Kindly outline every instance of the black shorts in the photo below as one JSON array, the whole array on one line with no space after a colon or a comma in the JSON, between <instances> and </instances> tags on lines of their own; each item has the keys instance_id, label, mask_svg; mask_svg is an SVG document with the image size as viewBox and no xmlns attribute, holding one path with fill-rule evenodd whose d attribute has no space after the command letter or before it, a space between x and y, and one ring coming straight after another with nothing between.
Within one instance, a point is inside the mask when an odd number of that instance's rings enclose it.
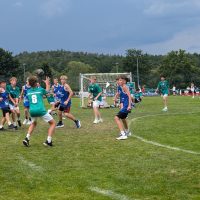
<instances>
[{"instance_id":1,"label":"black shorts","mask_svg":"<svg viewBox=\"0 0 200 200\"><path fill-rule=\"evenodd\" d=\"M2 113L4 118L6 115L6 113L11 113L10 108L8 107L4 107L6 108L2 108Z\"/></svg>"},{"instance_id":2,"label":"black shorts","mask_svg":"<svg viewBox=\"0 0 200 200\"><path fill-rule=\"evenodd\" d=\"M135 98L135 103L138 103L142 101L142 99L141 98L137 98L136 100Z\"/></svg>"},{"instance_id":3,"label":"black shorts","mask_svg":"<svg viewBox=\"0 0 200 200\"><path fill-rule=\"evenodd\" d=\"M121 111L116 115L119 119L123 119L127 118L128 114L129 113L121 112Z\"/></svg>"},{"instance_id":4,"label":"black shorts","mask_svg":"<svg viewBox=\"0 0 200 200\"><path fill-rule=\"evenodd\" d=\"M65 107L60 105L59 107L59 111L61 111L65 113L70 113L70 110L71 106L65 106Z\"/></svg>"}]
</instances>

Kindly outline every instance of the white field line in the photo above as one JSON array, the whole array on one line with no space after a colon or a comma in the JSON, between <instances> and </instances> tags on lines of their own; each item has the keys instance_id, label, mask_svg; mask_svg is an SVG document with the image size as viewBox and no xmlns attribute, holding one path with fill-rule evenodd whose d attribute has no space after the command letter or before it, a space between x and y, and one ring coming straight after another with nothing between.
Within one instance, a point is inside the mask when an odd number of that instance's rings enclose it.
<instances>
[{"instance_id":1,"label":"white field line","mask_svg":"<svg viewBox=\"0 0 200 200\"><path fill-rule=\"evenodd\" d=\"M177 147L173 147L168 145L164 145L150 140L146 140L145 138L138 136L134 134L133 133L133 137L134 137L142 141L143 142L154 145L155 146L157 146L165 148L172 150L179 151L186 153L198 155L200 155L200 152L190 151L192 150L187 150ZM141 119L151 117L161 116L172 115L176 115L191 114L200 113L198 112L189 112L185 113L177 113L165 114L161 114L149 115L133 118L135 119L130 120L129 125L129 126L135 121L139 119Z\"/></svg>"},{"instance_id":2,"label":"white field line","mask_svg":"<svg viewBox=\"0 0 200 200\"><path fill-rule=\"evenodd\" d=\"M113 192L112 190L106 190L96 187L90 187L89 190L92 190L90 191L95 192L111 198L115 200L131 200L130 198L127 197L127 196ZM137 199L132 199L132 200L136 200Z\"/></svg>"},{"instance_id":3,"label":"white field line","mask_svg":"<svg viewBox=\"0 0 200 200\"><path fill-rule=\"evenodd\" d=\"M24 164L31 168L31 169L35 171L42 172L43 170L44 169L40 166L39 166L34 163L27 160L25 158L20 155L19 157L18 155L19 160Z\"/></svg>"}]
</instances>

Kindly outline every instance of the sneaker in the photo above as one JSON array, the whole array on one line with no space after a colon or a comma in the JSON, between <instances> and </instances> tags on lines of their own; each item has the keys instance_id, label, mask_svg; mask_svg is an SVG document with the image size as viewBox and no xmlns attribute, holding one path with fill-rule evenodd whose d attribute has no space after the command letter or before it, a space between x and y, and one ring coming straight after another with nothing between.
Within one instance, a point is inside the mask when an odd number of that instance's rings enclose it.
<instances>
[{"instance_id":1,"label":"sneaker","mask_svg":"<svg viewBox=\"0 0 200 200\"><path fill-rule=\"evenodd\" d=\"M23 140L23 142L24 146L28 147L29 145L29 141L27 137Z\"/></svg>"},{"instance_id":2,"label":"sneaker","mask_svg":"<svg viewBox=\"0 0 200 200\"><path fill-rule=\"evenodd\" d=\"M47 139L43 144L43 145L52 147L53 146L52 141L49 143L48 143Z\"/></svg>"},{"instance_id":3,"label":"sneaker","mask_svg":"<svg viewBox=\"0 0 200 200\"><path fill-rule=\"evenodd\" d=\"M32 123L32 121L28 120L29 121L25 124L27 125L31 125Z\"/></svg>"},{"instance_id":4,"label":"sneaker","mask_svg":"<svg viewBox=\"0 0 200 200\"><path fill-rule=\"evenodd\" d=\"M22 126L21 121L22 120L17 120L19 128L20 127Z\"/></svg>"},{"instance_id":5,"label":"sneaker","mask_svg":"<svg viewBox=\"0 0 200 200\"><path fill-rule=\"evenodd\" d=\"M163 108L162 111L164 111L164 112L168 111L168 108Z\"/></svg>"},{"instance_id":6,"label":"sneaker","mask_svg":"<svg viewBox=\"0 0 200 200\"><path fill-rule=\"evenodd\" d=\"M130 130L126 131L126 136L131 136L132 134Z\"/></svg>"},{"instance_id":7,"label":"sneaker","mask_svg":"<svg viewBox=\"0 0 200 200\"><path fill-rule=\"evenodd\" d=\"M14 129L15 128L13 124L10 124L8 127L8 129Z\"/></svg>"},{"instance_id":8,"label":"sneaker","mask_svg":"<svg viewBox=\"0 0 200 200\"><path fill-rule=\"evenodd\" d=\"M92 122L95 124L98 124L99 122L100 121L96 119Z\"/></svg>"},{"instance_id":9,"label":"sneaker","mask_svg":"<svg viewBox=\"0 0 200 200\"><path fill-rule=\"evenodd\" d=\"M58 122L56 126L56 128L60 128L64 127L64 124L62 122Z\"/></svg>"},{"instance_id":10,"label":"sneaker","mask_svg":"<svg viewBox=\"0 0 200 200\"><path fill-rule=\"evenodd\" d=\"M0 131L5 131L5 128L3 126L1 129L0 127Z\"/></svg>"},{"instance_id":11,"label":"sneaker","mask_svg":"<svg viewBox=\"0 0 200 200\"><path fill-rule=\"evenodd\" d=\"M120 140L126 140L128 138L127 135L122 135L117 138L115 139Z\"/></svg>"},{"instance_id":12,"label":"sneaker","mask_svg":"<svg viewBox=\"0 0 200 200\"><path fill-rule=\"evenodd\" d=\"M77 128L80 128L81 127L81 123L80 120L76 120L75 123Z\"/></svg>"},{"instance_id":13,"label":"sneaker","mask_svg":"<svg viewBox=\"0 0 200 200\"><path fill-rule=\"evenodd\" d=\"M23 121L23 125L26 125L28 123L28 119L26 119Z\"/></svg>"},{"instance_id":14,"label":"sneaker","mask_svg":"<svg viewBox=\"0 0 200 200\"><path fill-rule=\"evenodd\" d=\"M14 129L17 130L18 130L18 127L13 125Z\"/></svg>"},{"instance_id":15,"label":"sneaker","mask_svg":"<svg viewBox=\"0 0 200 200\"><path fill-rule=\"evenodd\" d=\"M101 118L97 121L100 123L104 122L103 121L103 119Z\"/></svg>"}]
</instances>

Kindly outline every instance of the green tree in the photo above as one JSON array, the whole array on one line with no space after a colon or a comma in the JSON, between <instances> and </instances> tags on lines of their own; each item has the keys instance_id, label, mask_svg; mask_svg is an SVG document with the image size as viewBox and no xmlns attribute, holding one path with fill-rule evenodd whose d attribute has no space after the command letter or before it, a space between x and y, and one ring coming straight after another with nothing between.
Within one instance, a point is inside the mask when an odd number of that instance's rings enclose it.
<instances>
[{"instance_id":1,"label":"green tree","mask_svg":"<svg viewBox=\"0 0 200 200\"><path fill-rule=\"evenodd\" d=\"M21 68L19 63L18 60L13 57L11 52L9 52L1 48L0 49L0 68L1 68L0 72L0 76L5 78L8 79L12 76L15 76L21 78L23 81L23 76L19 76L22 74L22 68Z\"/></svg>"},{"instance_id":2,"label":"green tree","mask_svg":"<svg viewBox=\"0 0 200 200\"><path fill-rule=\"evenodd\" d=\"M41 68L44 72L44 76L46 77L47 76L51 78L52 78L52 71L48 63L43 63Z\"/></svg>"}]
</instances>

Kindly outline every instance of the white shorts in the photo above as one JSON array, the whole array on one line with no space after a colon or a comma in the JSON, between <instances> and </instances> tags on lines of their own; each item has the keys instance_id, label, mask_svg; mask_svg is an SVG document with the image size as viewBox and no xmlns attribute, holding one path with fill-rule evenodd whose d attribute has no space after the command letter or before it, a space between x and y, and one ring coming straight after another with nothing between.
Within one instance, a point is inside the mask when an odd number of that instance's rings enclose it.
<instances>
[{"instance_id":1,"label":"white shorts","mask_svg":"<svg viewBox=\"0 0 200 200\"><path fill-rule=\"evenodd\" d=\"M161 95L161 97L168 97L168 94L163 94L165 95Z\"/></svg>"},{"instance_id":2,"label":"white shorts","mask_svg":"<svg viewBox=\"0 0 200 200\"><path fill-rule=\"evenodd\" d=\"M19 110L19 109L18 105L17 107L11 104L9 104L10 111L11 110Z\"/></svg>"},{"instance_id":3,"label":"white shorts","mask_svg":"<svg viewBox=\"0 0 200 200\"><path fill-rule=\"evenodd\" d=\"M99 100L95 100L94 102L93 100L93 108L99 107L101 102Z\"/></svg>"},{"instance_id":4,"label":"white shorts","mask_svg":"<svg viewBox=\"0 0 200 200\"><path fill-rule=\"evenodd\" d=\"M40 117L46 122L50 122L49 121L53 120L53 117L48 113L47 113L44 115ZM31 117L31 119L32 123L38 120L36 119L39 117Z\"/></svg>"}]
</instances>

